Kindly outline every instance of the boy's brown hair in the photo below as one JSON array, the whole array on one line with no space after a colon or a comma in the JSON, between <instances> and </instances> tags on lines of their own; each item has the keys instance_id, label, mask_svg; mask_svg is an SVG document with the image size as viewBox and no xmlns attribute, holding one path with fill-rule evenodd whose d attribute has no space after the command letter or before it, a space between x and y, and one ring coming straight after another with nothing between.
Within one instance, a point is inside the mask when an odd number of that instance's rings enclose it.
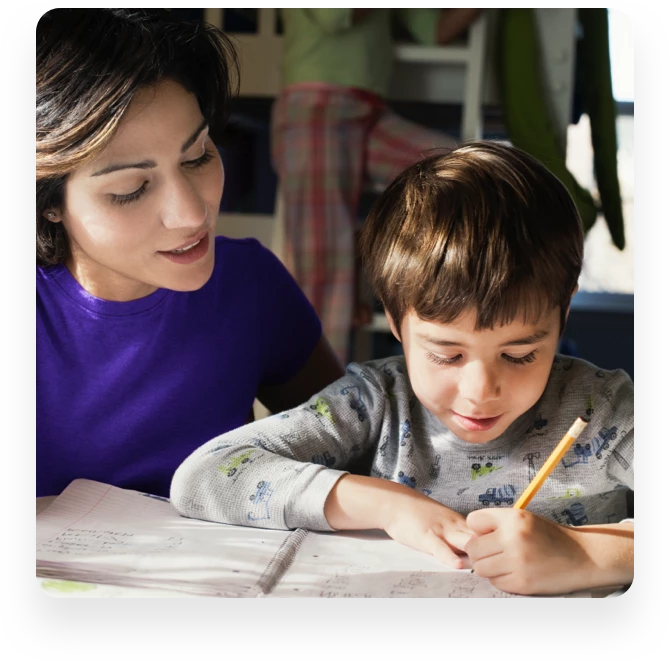
<instances>
[{"instance_id":1,"label":"boy's brown hair","mask_svg":"<svg viewBox=\"0 0 670 662\"><path fill-rule=\"evenodd\" d=\"M501 143L478 140L450 152L435 152L406 169L395 179L376 202L365 223L360 238L361 254L372 286L400 333L402 320L412 309L422 320L450 323L470 307L477 311L477 330L505 324L519 317L531 322L558 305L561 316L561 333L582 266L584 237L579 212L564 185L539 162L521 150Z\"/></svg>"}]
</instances>

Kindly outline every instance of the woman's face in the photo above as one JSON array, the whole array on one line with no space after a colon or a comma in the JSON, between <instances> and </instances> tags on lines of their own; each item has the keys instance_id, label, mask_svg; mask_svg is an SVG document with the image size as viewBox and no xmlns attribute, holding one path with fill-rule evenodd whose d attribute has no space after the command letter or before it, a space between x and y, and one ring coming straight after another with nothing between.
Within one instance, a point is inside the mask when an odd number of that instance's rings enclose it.
<instances>
[{"instance_id":1,"label":"woman's face","mask_svg":"<svg viewBox=\"0 0 670 662\"><path fill-rule=\"evenodd\" d=\"M212 141L195 96L174 81L164 80L157 85L137 92L113 139L97 159L72 173L66 181L64 206L60 217L67 231L71 252L67 267L80 284L93 295L109 300L124 301L144 297L159 288L188 292L202 287L210 277L214 266L214 233L224 181L222 162Z\"/></svg>"}]
</instances>

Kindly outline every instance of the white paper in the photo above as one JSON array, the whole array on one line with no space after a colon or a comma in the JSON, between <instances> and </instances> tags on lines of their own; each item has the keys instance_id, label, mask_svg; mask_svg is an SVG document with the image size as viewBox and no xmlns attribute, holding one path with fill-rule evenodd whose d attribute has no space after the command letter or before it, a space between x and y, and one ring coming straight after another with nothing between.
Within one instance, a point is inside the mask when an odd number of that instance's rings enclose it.
<instances>
[{"instance_id":1,"label":"white paper","mask_svg":"<svg viewBox=\"0 0 670 662\"><path fill-rule=\"evenodd\" d=\"M117 596L121 587L127 587L131 598L140 588L206 596L283 598L288 597L380 597L397 598L420 597L483 597L512 598L521 597L497 590L487 581L465 570L451 570L433 557L398 543L381 531L318 533L297 530L291 532L224 525L181 517L167 500L86 480L76 480L37 516L37 574L52 594L74 597ZM106 590L91 591L88 586L109 585ZM49 579L64 579L72 583L49 583ZM579 597L591 597L588 592Z\"/></svg>"},{"instance_id":2,"label":"white paper","mask_svg":"<svg viewBox=\"0 0 670 662\"><path fill-rule=\"evenodd\" d=\"M257 594L256 582L288 532L228 526L181 517L168 501L86 480L76 480L56 500L37 516L37 574L42 577L58 577L83 582L96 582L126 586L172 589L205 595L239 597Z\"/></svg>"}]
</instances>

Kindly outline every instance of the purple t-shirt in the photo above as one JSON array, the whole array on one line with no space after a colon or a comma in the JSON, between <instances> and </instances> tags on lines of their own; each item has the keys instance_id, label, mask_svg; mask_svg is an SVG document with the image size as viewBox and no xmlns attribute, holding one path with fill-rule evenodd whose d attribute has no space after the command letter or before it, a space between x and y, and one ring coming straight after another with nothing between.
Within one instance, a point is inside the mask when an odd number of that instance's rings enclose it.
<instances>
[{"instance_id":1,"label":"purple t-shirt","mask_svg":"<svg viewBox=\"0 0 670 662\"><path fill-rule=\"evenodd\" d=\"M192 451L213 437L245 423L260 385L287 382L302 368L321 334L321 325L310 304L279 260L254 239L235 240L217 237L214 273L204 287L192 293L161 289L144 298L128 302L106 301L88 294L63 265L37 270L37 496L58 495L74 478L86 478L168 497L171 479L176 468Z\"/></svg>"}]
</instances>

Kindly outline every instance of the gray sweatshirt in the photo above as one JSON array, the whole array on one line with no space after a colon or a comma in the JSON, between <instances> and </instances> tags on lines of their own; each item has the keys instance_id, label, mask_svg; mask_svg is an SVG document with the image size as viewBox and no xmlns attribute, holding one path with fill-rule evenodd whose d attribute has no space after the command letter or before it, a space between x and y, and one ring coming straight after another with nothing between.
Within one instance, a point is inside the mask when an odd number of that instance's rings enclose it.
<instances>
[{"instance_id":1,"label":"gray sweatshirt","mask_svg":"<svg viewBox=\"0 0 670 662\"><path fill-rule=\"evenodd\" d=\"M625 491L633 488L633 383L624 371L603 371L585 361L559 355L555 358L548 383L540 400L496 439L476 446L459 439L422 405L413 393L402 356L347 366L347 374L296 408L255 422L212 439L187 458L174 474L170 500L183 516L226 523L278 529L306 528L311 530L332 531L324 516L325 499L341 475L349 470L406 484L464 515L478 508L509 507L515 502L578 416L589 420L589 424L534 497L527 509L562 524L575 525L618 522L627 517Z\"/></svg>"}]
</instances>

